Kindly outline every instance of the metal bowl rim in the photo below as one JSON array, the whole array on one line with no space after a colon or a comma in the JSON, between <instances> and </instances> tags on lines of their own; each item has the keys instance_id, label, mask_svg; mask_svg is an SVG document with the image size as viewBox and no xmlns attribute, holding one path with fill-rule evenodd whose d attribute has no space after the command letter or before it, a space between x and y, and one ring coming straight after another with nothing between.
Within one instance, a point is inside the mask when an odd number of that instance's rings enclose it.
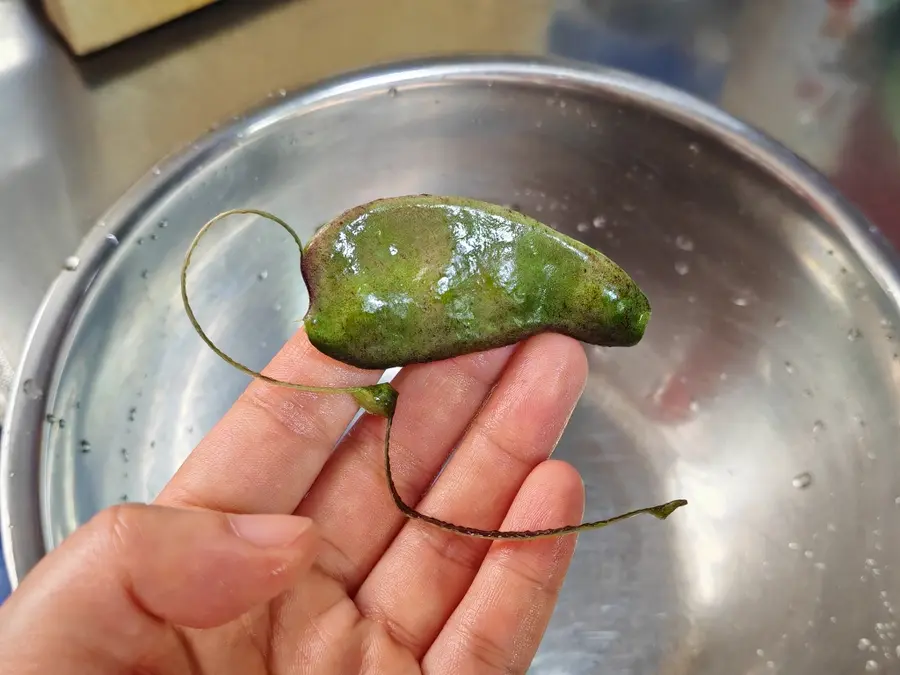
<instances>
[{"instance_id":1,"label":"metal bowl rim","mask_svg":"<svg viewBox=\"0 0 900 675\"><path fill-rule=\"evenodd\" d=\"M12 449L32 442L44 422L44 399L31 400L21 391L28 378L47 386L58 366L57 357L70 322L108 254L107 235L120 233L141 216L145 205L159 201L186 175L220 153L237 147L247 139L286 116L304 114L320 104L366 93L386 92L406 86L456 80L493 82L508 81L582 89L627 102L685 125L728 147L802 196L823 219L839 231L891 298L900 297L900 257L888 240L815 169L782 144L712 104L664 84L620 70L552 57L500 56L471 55L408 60L350 71L291 92L275 103L268 101L199 138L196 142L169 155L137 181L93 224L75 253L81 262L75 271L62 270L50 286L32 320L13 381L0 438L0 546L13 590L30 569L23 559L28 554L38 559L44 555L43 537L37 537L35 549L26 553L16 545L11 511ZM40 525L40 452L29 467L29 475L14 478L33 483L33 525Z\"/></svg>"}]
</instances>

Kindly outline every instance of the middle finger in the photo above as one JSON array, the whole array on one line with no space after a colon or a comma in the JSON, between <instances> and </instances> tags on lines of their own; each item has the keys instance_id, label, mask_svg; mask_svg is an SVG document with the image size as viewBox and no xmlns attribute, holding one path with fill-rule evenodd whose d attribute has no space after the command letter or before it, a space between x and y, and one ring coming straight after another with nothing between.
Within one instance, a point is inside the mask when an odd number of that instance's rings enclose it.
<instances>
[{"instance_id":1,"label":"middle finger","mask_svg":"<svg viewBox=\"0 0 900 675\"><path fill-rule=\"evenodd\" d=\"M332 577L341 580L351 595L366 576L406 520L391 500L386 487L383 456L384 419L365 415L342 442L297 510L298 514L313 518L317 522L326 545L319 559L319 566ZM393 382L399 393L398 410L391 437L392 472L402 498L409 503L417 502L464 431L511 356L512 346L432 363L405 367Z\"/></svg>"}]
</instances>

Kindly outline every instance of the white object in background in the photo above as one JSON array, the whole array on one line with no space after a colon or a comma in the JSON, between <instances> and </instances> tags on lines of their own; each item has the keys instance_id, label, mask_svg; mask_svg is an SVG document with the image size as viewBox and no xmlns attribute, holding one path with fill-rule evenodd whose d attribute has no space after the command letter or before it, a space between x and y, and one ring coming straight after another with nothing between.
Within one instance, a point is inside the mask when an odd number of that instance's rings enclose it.
<instances>
[{"instance_id":1,"label":"white object in background","mask_svg":"<svg viewBox=\"0 0 900 675\"><path fill-rule=\"evenodd\" d=\"M878 0L861 0L836 7L826 0L779 0L775 2L750 2L738 22L734 39L738 53L722 94L721 105L736 116L749 120L827 173L837 164L850 120L859 105L858 84L836 66L847 39L858 26L880 9Z\"/></svg>"}]
</instances>

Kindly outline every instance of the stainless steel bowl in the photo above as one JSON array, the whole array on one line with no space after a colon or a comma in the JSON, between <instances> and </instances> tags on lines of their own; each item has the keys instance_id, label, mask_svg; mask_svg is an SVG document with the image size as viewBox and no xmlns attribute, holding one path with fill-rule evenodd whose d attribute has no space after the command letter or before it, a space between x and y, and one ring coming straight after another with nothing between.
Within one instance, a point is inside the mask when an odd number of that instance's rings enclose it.
<instances>
[{"instance_id":1,"label":"stainless steel bowl","mask_svg":"<svg viewBox=\"0 0 900 675\"><path fill-rule=\"evenodd\" d=\"M285 98L203 139L144 179L99 222L52 288L34 326L7 417L2 456L3 542L15 584L42 555L98 510L121 499L151 500L197 441L229 406L248 381L210 353L192 331L179 303L178 270L185 248L201 223L222 209L251 206L276 212L308 236L318 224L350 206L380 196L420 192L460 194L513 205L610 253L643 284L655 308L645 341L627 351L590 348L591 381L557 452L584 472L590 518L679 497L691 502L665 523L640 518L582 538L559 606L533 667L534 673L790 673L900 672L900 511L898 277L892 252L819 176L784 149L717 110L658 84L614 72L525 60L454 60L409 64L355 74ZM206 244L193 268L196 308L214 337L245 361L262 365L293 331L307 304L295 254L276 228L248 222Z\"/></svg>"}]
</instances>

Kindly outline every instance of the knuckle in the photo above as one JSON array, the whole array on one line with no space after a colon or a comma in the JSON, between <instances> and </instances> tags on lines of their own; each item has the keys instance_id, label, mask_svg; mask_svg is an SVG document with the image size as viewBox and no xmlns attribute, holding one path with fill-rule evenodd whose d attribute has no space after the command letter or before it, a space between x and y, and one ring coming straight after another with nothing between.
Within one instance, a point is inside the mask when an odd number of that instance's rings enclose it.
<instances>
[{"instance_id":1,"label":"knuckle","mask_svg":"<svg viewBox=\"0 0 900 675\"><path fill-rule=\"evenodd\" d=\"M483 354L471 354L452 358L451 363L454 368L465 381L466 385L476 385L480 388L487 389L494 385L497 379L498 375L497 369L488 368L486 363L488 359L487 355Z\"/></svg>"},{"instance_id":2,"label":"knuckle","mask_svg":"<svg viewBox=\"0 0 900 675\"><path fill-rule=\"evenodd\" d=\"M115 553L120 553L128 549L134 539L137 528L137 517L140 507L136 505L121 504L108 507L101 511L92 518L92 528L101 539L104 547L108 547Z\"/></svg>"},{"instance_id":3,"label":"knuckle","mask_svg":"<svg viewBox=\"0 0 900 675\"><path fill-rule=\"evenodd\" d=\"M482 564L488 543L484 541L463 537L428 526L424 526L420 523L409 524L417 529L420 542L437 557L441 564L448 563L468 573L476 572Z\"/></svg>"},{"instance_id":4,"label":"knuckle","mask_svg":"<svg viewBox=\"0 0 900 675\"><path fill-rule=\"evenodd\" d=\"M523 556L514 550L503 550L497 554L496 562L506 574L515 578L521 582L519 585L540 596L549 596L554 595L557 589L554 584L553 573L542 567L530 556Z\"/></svg>"},{"instance_id":5,"label":"knuckle","mask_svg":"<svg viewBox=\"0 0 900 675\"><path fill-rule=\"evenodd\" d=\"M251 389L243 395L243 400L250 406L259 410L277 424L279 428L300 440L317 445L323 444L329 441L332 435L331 430L325 420L328 416L316 414L328 404L314 399L316 394L304 392L292 392L287 397L281 392L276 392L271 390ZM310 402L300 403L303 398L309 398Z\"/></svg>"},{"instance_id":6,"label":"knuckle","mask_svg":"<svg viewBox=\"0 0 900 675\"><path fill-rule=\"evenodd\" d=\"M465 644L471 658L478 665L478 672L511 674L525 672L512 666L509 651L483 631L476 630L463 623L459 630L461 643Z\"/></svg>"}]
</instances>

